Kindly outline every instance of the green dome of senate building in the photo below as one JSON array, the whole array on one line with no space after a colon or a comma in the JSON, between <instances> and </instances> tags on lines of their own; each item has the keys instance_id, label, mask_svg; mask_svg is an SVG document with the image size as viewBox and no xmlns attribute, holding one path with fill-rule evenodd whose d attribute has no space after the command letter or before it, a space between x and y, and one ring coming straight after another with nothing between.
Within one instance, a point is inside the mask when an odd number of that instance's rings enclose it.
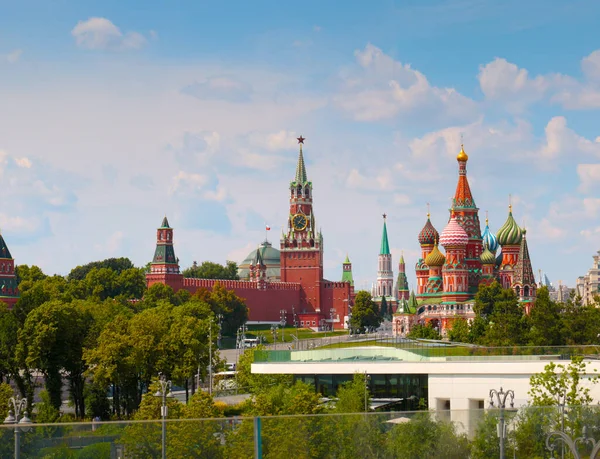
<instances>
[{"instance_id":1,"label":"green dome of senate building","mask_svg":"<svg viewBox=\"0 0 600 459\"><path fill-rule=\"evenodd\" d=\"M281 273L280 256L280 251L272 247L272 245L269 241L265 240L259 247L260 252L263 262L267 266L266 275L268 280L280 280ZM240 280L247 280L250 276L250 266L256 255L256 249L253 249L238 267L238 273Z\"/></svg>"}]
</instances>

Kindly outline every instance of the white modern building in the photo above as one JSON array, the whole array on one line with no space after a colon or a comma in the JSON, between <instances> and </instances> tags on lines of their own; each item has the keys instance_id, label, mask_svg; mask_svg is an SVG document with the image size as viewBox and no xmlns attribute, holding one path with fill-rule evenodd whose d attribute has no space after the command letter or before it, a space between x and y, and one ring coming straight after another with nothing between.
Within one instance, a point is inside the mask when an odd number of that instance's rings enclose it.
<instances>
[{"instance_id":1,"label":"white modern building","mask_svg":"<svg viewBox=\"0 0 600 459\"><path fill-rule=\"evenodd\" d=\"M332 395L340 384L353 378L354 373L364 373L369 375L369 389L376 406L378 400L392 404L395 411L407 411L416 410L420 399L427 399L429 409L438 411L463 425L470 432L481 415L481 409L488 408L490 389L513 389L515 396L513 405L517 408L529 403L530 377L534 374L543 372L546 365L551 362L565 366L569 364L569 358L562 358L560 354L542 355L451 356L452 352L440 346L438 353L435 348L407 349L388 347L366 347L296 351L277 355L276 359L281 361L257 362L252 365L252 372L263 374L293 374L295 378L314 385L316 390L327 396ZM600 373L600 361L588 359L587 374ZM590 385L591 395L595 401L600 401L600 385Z\"/></svg>"}]
</instances>

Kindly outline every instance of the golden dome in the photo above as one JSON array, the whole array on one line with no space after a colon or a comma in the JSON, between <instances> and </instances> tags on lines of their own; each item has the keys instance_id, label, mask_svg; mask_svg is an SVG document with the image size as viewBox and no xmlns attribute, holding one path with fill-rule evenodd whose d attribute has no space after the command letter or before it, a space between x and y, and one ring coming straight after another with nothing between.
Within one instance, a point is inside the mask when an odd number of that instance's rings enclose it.
<instances>
[{"instance_id":1,"label":"golden dome","mask_svg":"<svg viewBox=\"0 0 600 459\"><path fill-rule=\"evenodd\" d=\"M440 266L444 265L445 261L445 256L439 251L437 243L436 244L433 249L427 256L425 259L425 264L426 264L431 267L434 266Z\"/></svg>"},{"instance_id":2,"label":"golden dome","mask_svg":"<svg viewBox=\"0 0 600 459\"><path fill-rule=\"evenodd\" d=\"M468 161L468 156L464 150L464 147L461 143L461 149L458 155L457 156L457 160L460 161Z\"/></svg>"}]
</instances>

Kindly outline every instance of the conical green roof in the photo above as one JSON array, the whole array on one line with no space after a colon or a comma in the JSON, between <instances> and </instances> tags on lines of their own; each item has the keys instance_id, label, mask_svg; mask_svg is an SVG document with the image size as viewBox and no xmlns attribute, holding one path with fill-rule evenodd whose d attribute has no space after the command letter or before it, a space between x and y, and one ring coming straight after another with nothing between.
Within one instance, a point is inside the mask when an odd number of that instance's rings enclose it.
<instances>
[{"instance_id":1,"label":"conical green roof","mask_svg":"<svg viewBox=\"0 0 600 459\"><path fill-rule=\"evenodd\" d=\"M349 264L350 262L348 254L347 254L345 259L344 264Z\"/></svg>"},{"instance_id":2,"label":"conical green roof","mask_svg":"<svg viewBox=\"0 0 600 459\"><path fill-rule=\"evenodd\" d=\"M384 215L384 220L382 238L380 251L380 255L390 255L390 252L388 239L386 222L386 218Z\"/></svg>"},{"instance_id":3,"label":"conical green roof","mask_svg":"<svg viewBox=\"0 0 600 459\"><path fill-rule=\"evenodd\" d=\"M304 184L308 181L307 176L305 164L303 156L302 148L302 144L300 144L299 156L297 165L295 178L295 182L300 184Z\"/></svg>"},{"instance_id":4,"label":"conical green roof","mask_svg":"<svg viewBox=\"0 0 600 459\"><path fill-rule=\"evenodd\" d=\"M166 216L166 214L162 221L161 228L170 228L168 220Z\"/></svg>"},{"instance_id":5,"label":"conical green roof","mask_svg":"<svg viewBox=\"0 0 600 459\"><path fill-rule=\"evenodd\" d=\"M12 256L2 235L0 233L0 259L12 259Z\"/></svg>"}]
</instances>

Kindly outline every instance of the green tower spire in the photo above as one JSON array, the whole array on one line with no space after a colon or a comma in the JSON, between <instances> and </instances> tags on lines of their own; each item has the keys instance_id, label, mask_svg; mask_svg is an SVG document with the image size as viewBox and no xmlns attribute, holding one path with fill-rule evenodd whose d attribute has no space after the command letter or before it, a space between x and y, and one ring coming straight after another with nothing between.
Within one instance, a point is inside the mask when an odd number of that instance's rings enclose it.
<instances>
[{"instance_id":1,"label":"green tower spire","mask_svg":"<svg viewBox=\"0 0 600 459\"><path fill-rule=\"evenodd\" d=\"M390 255L390 252L388 239L386 221L387 216L384 212L383 217L384 220L382 238L380 251L380 255Z\"/></svg>"},{"instance_id":2,"label":"green tower spire","mask_svg":"<svg viewBox=\"0 0 600 459\"><path fill-rule=\"evenodd\" d=\"M305 139L301 136L297 139L300 146L298 159L295 177L295 182L298 184L304 184L308 181L304 159L303 157L302 146Z\"/></svg>"},{"instance_id":3,"label":"green tower spire","mask_svg":"<svg viewBox=\"0 0 600 459\"><path fill-rule=\"evenodd\" d=\"M346 259L343 263L343 272L341 281L344 282L348 282L353 286L354 284L352 270L352 266L350 261L348 255L346 255Z\"/></svg>"}]
</instances>

